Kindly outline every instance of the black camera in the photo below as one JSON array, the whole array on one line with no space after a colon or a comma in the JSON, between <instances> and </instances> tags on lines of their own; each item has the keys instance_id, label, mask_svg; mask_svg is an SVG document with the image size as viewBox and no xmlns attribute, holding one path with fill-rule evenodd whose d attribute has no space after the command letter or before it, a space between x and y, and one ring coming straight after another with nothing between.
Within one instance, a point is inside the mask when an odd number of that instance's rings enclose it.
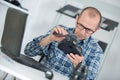
<instances>
[{"instance_id":1,"label":"black camera","mask_svg":"<svg viewBox=\"0 0 120 80\"><path fill-rule=\"evenodd\" d=\"M81 47L77 45L78 41L77 37L73 34L68 34L70 35L66 35L65 39L61 41L58 45L58 48L64 52L65 54L74 53L72 54L77 54L81 56L82 56L81 52L82 54L82 48Z\"/></svg>"},{"instance_id":2,"label":"black camera","mask_svg":"<svg viewBox=\"0 0 120 80\"><path fill-rule=\"evenodd\" d=\"M81 56L82 56L81 52L82 54L82 48L79 46L77 44L79 40L78 39L74 34L63 35L59 33L53 32L53 34L59 37L65 37L65 39L63 39L63 40L59 42L58 47L58 48L64 52L65 54L74 53L72 54L77 54ZM74 69L72 74L71 75L71 76L69 80L85 80L88 72L88 67L86 66L81 65L81 63L79 63L77 67Z\"/></svg>"}]
</instances>

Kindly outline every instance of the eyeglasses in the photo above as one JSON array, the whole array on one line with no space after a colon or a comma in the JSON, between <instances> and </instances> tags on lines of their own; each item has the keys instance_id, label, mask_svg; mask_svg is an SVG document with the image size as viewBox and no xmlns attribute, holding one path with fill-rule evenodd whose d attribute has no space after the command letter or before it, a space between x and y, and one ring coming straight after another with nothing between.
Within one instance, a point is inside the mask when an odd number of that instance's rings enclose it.
<instances>
[{"instance_id":1,"label":"eyeglasses","mask_svg":"<svg viewBox=\"0 0 120 80\"><path fill-rule=\"evenodd\" d=\"M77 27L82 30L85 29L85 32L89 34L92 34L96 31L90 30L92 29L87 28L83 25L81 23L77 23Z\"/></svg>"}]
</instances>

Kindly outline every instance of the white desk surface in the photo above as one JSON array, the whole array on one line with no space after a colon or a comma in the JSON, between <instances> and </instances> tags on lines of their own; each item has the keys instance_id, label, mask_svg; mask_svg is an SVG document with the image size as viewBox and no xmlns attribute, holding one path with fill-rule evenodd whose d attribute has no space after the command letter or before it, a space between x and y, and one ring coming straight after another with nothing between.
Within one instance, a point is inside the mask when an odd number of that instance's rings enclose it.
<instances>
[{"instance_id":1,"label":"white desk surface","mask_svg":"<svg viewBox=\"0 0 120 80\"><path fill-rule=\"evenodd\" d=\"M49 80L45 78L45 76L44 72L42 72L38 70L32 68L21 64L16 62L5 55L0 51L0 68L1 70L6 72L20 79L25 80ZM52 80L68 80L68 77L67 77L56 72L53 72L54 75Z\"/></svg>"}]
</instances>

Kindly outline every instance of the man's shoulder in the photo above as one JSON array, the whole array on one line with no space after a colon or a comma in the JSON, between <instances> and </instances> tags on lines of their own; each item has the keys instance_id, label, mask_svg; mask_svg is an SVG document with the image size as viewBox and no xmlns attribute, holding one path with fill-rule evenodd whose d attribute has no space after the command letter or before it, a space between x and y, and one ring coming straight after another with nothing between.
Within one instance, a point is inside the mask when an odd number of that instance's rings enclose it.
<instances>
[{"instance_id":1,"label":"man's shoulder","mask_svg":"<svg viewBox=\"0 0 120 80\"><path fill-rule=\"evenodd\" d=\"M91 36L86 40L90 43L93 44L97 44L97 40Z\"/></svg>"},{"instance_id":2,"label":"man's shoulder","mask_svg":"<svg viewBox=\"0 0 120 80\"><path fill-rule=\"evenodd\" d=\"M101 51L102 53L103 51L99 44L98 45L98 41L92 37L89 37L88 42L88 43L94 47L94 49L97 49Z\"/></svg>"}]
</instances>

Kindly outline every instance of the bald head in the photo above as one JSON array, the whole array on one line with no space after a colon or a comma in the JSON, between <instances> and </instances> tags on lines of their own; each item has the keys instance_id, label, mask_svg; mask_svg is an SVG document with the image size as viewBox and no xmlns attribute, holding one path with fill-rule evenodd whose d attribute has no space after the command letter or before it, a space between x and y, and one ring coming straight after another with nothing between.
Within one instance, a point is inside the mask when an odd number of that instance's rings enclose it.
<instances>
[{"instance_id":1,"label":"bald head","mask_svg":"<svg viewBox=\"0 0 120 80\"><path fill-rule=\"evenodd\" d=\"M100 11L93 7L86 7L86 9L85 7L79 15L79 18L83 17L82 16L86 16L92 19L97 18L99 19L98 22L98 27L100 25L102 17L100 12L98 12ZM83 14L85 13L87 12L87 14L85 15ZM99 17L100 18L98 18L98 17Z\"/></svg>"}]
</instances>

